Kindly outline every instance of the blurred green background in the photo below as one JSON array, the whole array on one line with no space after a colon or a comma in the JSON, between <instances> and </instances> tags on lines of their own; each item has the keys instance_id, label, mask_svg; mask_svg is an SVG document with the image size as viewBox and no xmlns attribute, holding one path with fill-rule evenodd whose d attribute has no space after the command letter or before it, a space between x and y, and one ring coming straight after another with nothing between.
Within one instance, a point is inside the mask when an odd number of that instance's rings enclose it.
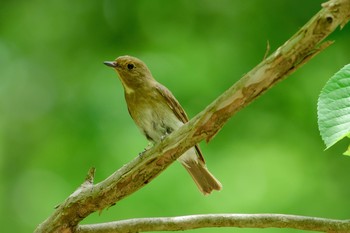
<instances>
[{"instance_id":1,"label":"blurred green background","mask_svg":"<svg viewBox=\"0 0 350 233\"><path fill-rule=\"evenodd\" d=\"M306 1L254 0L250 1L206 0L198 1L178 0L172 1L150 0L128 1L62 1L17 0L0 2L0 116L1 226L2 232L30 232L53 212L55 206L61 202L81 184L89 168L96 167L96 182L101 181L136 156L147 144L146 140L138 131L128 114L121 85L114 71L103 65L103 61L127 54L139 57L147 63L154 76L174 93L191 118L263 59L268 40L272 52L309 20L320 8L321 1ZM317 98L323 85L339 69L350 62L350 38L349 25L343 31L338 30L330 36L335 43L291 76L234 116L209 144L201 144L209 168L223 184L223 190L206 197L201 195L185 170L177 162L146 187L101 213L89 216L83 223L94 223L140 217L172 216L207 213L285 213L344 219L350 218L350 173L350 158L341 155L349 142L343 142L326 151L318 132L316 110ZM301 232L287 229L213 229L199 229L192 232L237 232L242 233L269 232Z\"/></svg>"}]
</instances>

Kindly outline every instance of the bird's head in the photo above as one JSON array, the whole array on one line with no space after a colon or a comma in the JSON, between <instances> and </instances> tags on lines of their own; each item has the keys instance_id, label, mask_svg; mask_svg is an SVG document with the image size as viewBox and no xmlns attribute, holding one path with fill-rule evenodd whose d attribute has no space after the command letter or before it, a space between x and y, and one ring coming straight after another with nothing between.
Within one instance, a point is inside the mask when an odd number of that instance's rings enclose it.
<instances>
[{"instance_id":1,"label":"bird's head","mask_svg":"<svg viewBox=\"0 0 350 233\"><path fill-rule=\"evenodd\" d=\"M121 56L113 61L105 61L104 64L115 69L119 76L125 89L133 90L144 85L147 85L150 80L154 80L150 71L144 62L137 58L131 56L125 55L127 56Z\"/></svg>"}]
</instances>

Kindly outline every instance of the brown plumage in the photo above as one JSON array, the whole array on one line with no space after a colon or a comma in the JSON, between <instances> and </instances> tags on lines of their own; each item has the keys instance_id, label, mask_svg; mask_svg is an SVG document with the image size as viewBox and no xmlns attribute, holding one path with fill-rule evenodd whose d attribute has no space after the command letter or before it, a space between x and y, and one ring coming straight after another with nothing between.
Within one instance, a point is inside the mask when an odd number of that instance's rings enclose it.
<instances>
[{"instance_id":1,"label":"brown plumage","mask_svg":"<svg viewBox=\"0 0 350 233\"><path fill-rule=\"evenodd\" d=\"M128 56L122 56L113 61L104 63L107 65L114 68L118 74L123 86L129 113L138 127L148 140L154 143L159 142L164 137L180 127L185 123L188 122L188 118L184 110L170 91L165 87L156 81L153 77L147 66L140 60L134 57ZM212 190L219 190L222 188L221 183L207 170L202 153L198 145L194 146L178 158L178 161L184 166L191 176L202 193L206 195L211 193Z\"/></svg>"}]
</instances>

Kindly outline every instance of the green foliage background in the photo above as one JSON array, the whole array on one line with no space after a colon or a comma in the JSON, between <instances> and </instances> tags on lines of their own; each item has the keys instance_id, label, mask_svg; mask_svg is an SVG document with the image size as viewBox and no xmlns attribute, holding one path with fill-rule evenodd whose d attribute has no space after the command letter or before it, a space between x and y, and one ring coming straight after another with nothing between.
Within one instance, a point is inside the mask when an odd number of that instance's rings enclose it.
<instances>
[{"instance_id":1,"label":"green foliage background","mask_svg":"<svg viewBox=\"0 0 350 233\"><path fill-rule=\"evenodd\" d=\"M61 202L79 186L91 165L97 168L96 181L101 181L138 154L147 144L127 113L121 85L114 72L103 65L103 61L127 54L139 57L147 63L156 78L173 92L191 117L199 112L232 84L262 60L269 40L272 52L310 19L320 8L321 1L248 1L208 0L196 1L178 0L172 1L150 0L126 1L60 1L19 0L0 2L0 170L1 232L30 232L53 212L55 206ZM200 194L184 169L176 163L143 189L99 214L90 215L83 223L93 223L139 217L171 216L206 213L286 213L344 219L349 218L350 192L350 158L341 155L347 145L346 141L326 151L317 128L316 105L319 92L329 77L350 61L349 25L344 30L335 32L331 37L335 43L301 69L233 117L209 145L201 144L209 168L223 183L224 189L205 198ZM295 230L259 229L201 229L194 232L300 232Z\"/></svg>"}]
</instances>

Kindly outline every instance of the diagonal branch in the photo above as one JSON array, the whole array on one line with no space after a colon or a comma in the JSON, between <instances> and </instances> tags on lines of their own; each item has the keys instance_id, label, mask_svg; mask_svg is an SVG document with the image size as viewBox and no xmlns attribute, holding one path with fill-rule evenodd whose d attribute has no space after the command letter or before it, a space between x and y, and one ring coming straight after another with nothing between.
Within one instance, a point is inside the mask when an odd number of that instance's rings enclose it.
<instances>
[{"instance_id":1,"label":"diagonal branch","mask_svg":"<svg viewBox=\"0 0 350 233\"><path fill-rule=\"evenodd\" d=\"M250 103L268 89L294 71L331 44L331 42L320 43L339 26L344 26L350 18L350 0L332 0L322 5L322 9L301 29L271 55L259 64L219 97L203 111L186 124L149 150L141 157L136 158L124 166L100 183L93 185L89 180L93 181L92 176L61 204L56 209L52 215L36 228L35 232L63 232L67 233L74 232L79 222L93 212L102 210L136 191L148 183L163 171L185 151L205 138L207 142L214 137L232 115Z\"/></svg>"},{"instance_id":2,"label":"diagonal branch","mask_svg":"<svg viewBox=\"0 0 350 233\"><path fill-rule=\"evenodd\" d=\"M150 218L131 219L99 224L91 224L79 226L76 232L79 233L121 233L159 231L181 231L193 229L215 227L226 227L249 228L290 228L302 230L308 230L322 232L333 232L342 233L349 232L350 226L350 220L338 220L312 217L292 215L276 214L210 214L206 215L197 215L174 217Z\"/></svg>"}]
</instances>

